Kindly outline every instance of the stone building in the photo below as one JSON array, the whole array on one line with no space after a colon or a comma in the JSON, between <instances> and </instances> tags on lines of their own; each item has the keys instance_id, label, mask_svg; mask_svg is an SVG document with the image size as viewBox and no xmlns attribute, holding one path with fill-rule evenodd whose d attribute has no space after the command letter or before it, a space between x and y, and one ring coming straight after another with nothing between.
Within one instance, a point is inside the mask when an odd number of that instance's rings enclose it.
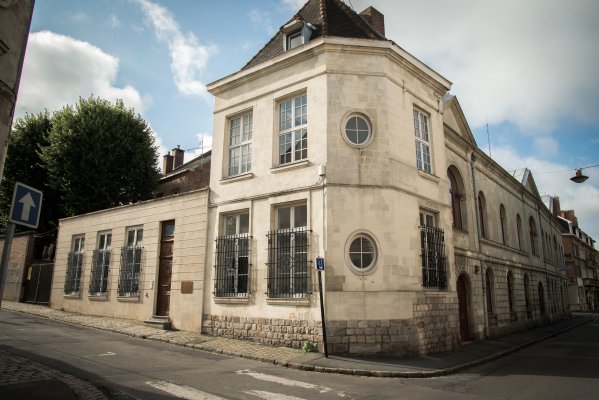
<instances>
[{"instance_id":1,"label":"stone building","mask_svg":"<svg viewBox=\"0 0 599 400\"><path fill-rule=\"evenodd\" d=\"M452 83L384 36L384 16L371 7L358 14L338 0L309 0L242 69L207 86L215 99L207 252L206 285L204 302L203 332L298 347L304 340L322 344L322 328L313 259L325 257L325 308L329 350L334 353L369 354L420 354L453 349L462 341L498 335L566 316L565 278L558 267L562 253L553 246L560 234L559 225L544 205L528 169L510 174L478 149L456 97L447 95Z\"/></svg>"},{"instance_id":2,"label":"stone building","mask_svg":"<svg viewBox=\"0 0 599 400\"><path fill-rule=\"evenodd\" d=\"M599 253L594 246L595 241L583 231L580 229L576 215L574 210L567 210L559 213L562 227L562 237L564 249L565 263L565 268L567 276L569 280L568 287L568 295L570 306L573 311L597 311L599 308Z\"/></svg>"},{"instance_id":3,"label":"stone building","mask_svg":"<svg viewBox=\"0 0 599 400\"><path fill-rule=\"evenodd\" d=\"M23 63L31 22L34 6L34 0L1 0L0 5L0 179L2 175L6 156L8 138L14 114Z\"/></svg>"},{"instance_id":4,"label":"stone building","mask_svg":"<svg viewBox=\"0 0 599 400\"><path fill-rule=\"evenodd\" d=\"M177 147L168 154L163 157L162 175L156 188L153 192L154 197L161 197L185 192L209 186L210 176L210 168L211 152L209 151L194 158L186 163L184 163L184 150Z\"/></svg>"},{"instance_id":5,"label":"stone building","mask_svg":"<svg viewBox=\"0 0 599 400\"><path fill-rule=\"evenodd\" d=\"M196 332L200 330L203 298L205 243L208 189L205 188L134 204L90 213L60 220L57 244L54 276L50 303L51 307L81 313L147 321L161 326Z\"/></svg>"}]
</instances>

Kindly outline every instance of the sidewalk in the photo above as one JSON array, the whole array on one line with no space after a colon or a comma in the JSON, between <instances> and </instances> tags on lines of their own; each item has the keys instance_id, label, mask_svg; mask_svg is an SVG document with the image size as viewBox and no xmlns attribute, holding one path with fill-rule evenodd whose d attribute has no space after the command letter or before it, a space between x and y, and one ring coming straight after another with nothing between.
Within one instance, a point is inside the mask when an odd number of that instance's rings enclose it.
<instances>
[{"instance_id":1,"label":"sidewalk","mask_svg":"<svg viewBox=\"0 0 599 400\"><path fill-rule=\"evenodd\" d=\"M331 356L326 359L322 353L305 353L297 349L268 346L257 343L180 331L164 331L149 327L140 322L136 321L71 313L30 304L3 301L2 306L4 310L26 313L68 323L90 327L150 340L155 340L214 353L222 354L270 363L301 370L364 376L389 377L431 377L447 375L491 361L543 340L560 334L593 320L596 316L589 314L577 314L573 318L561 321L555 324L512 334L507 336L468 343L455 352L442 353L413 358L394 358L372 357L366 358ZM104 399L104 395L91 385L48 368L25 360L32 370L23 372L23 360L0 349L0 374L5 376L6 380L0 380L0 394L3 399L11 399L4 394L5 385L30 382L30 376L38 376L38 381L56 385L65 394L55 398L68 399ZM80 390L83 384L90 386L89 390L95 389L94 394Z\"/></svg>"}]
</instances>

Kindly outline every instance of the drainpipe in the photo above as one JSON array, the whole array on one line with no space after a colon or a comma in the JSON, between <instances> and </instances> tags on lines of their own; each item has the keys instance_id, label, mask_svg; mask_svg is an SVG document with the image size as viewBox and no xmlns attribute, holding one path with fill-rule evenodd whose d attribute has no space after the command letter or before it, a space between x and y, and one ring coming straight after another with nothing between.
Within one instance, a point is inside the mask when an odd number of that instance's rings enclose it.
<instances>
[{"instance_id":1,"label":"drainpipe","mask_svg":"<svg viewBox=\"0 0 599 400\"><path fill-rule=\"evenodd\" d=\"M547 269L547 265L545 255L545 240L542 227L541 218L540 207L537 201L537 213L541 235L541 255L544 269L545 273L545 280L546 286L545 284L546 289L544 290L543 297L545 292L549 293L549 286ZM552 321L552 311L549 312L550 317L550 321ZM546 304L545 311L547 314L548 310L548 304ZM548 300L552 301L551 300L548 295Z\"/></svg>"},{"instance_id":2,"label":"drainpipe","mask_svg":"<svg viewBox=\"0 0 599 400\"><path fill-rule=\"evenodd\" d=\"M487 309L486 294L486 289L484 279L484 269L482 263L482 251L481 234L480 219L478 203L478 197L476 188L475 177L475 169L474 164L477 160L477 156L473 152L471 155L471 175L472 179L473 195L475 210L476 219L477 235L478 249L480 265L481 279L481 285L484 319L485 326L484 327L484 338L488 337L489 328L488 321Z\"/></svg>"}]
</instances>

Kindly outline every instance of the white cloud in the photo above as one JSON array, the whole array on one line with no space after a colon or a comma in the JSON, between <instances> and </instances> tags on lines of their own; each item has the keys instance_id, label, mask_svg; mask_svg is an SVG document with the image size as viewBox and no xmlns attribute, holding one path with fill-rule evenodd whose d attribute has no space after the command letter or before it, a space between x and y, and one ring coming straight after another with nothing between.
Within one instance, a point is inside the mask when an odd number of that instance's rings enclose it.
<instances>
[{"instance_id":1,"label":"white cloud","mask_svg":"<svg viewBox=\"0 0 599 400\"><path fill-rule=\"evenodd\" d=\"M112 28L116 28L121 26L121 24L120 20L117 15L113 15L115 14L109 16L109 23Z\"/></svg>"},{"instance_id":2,"label":"white cloud","mask_svg":"<svg viewBox=\"0 0 599 400\"><path fill-rule=\"evenodd\" d=\"M157 38L168 45L171 58L171 70L173 73L173 77L178 90L185 95L196 95L203 96L207 93L205 84L201 81L201 75L205 71L207 62L210 56L216 51L216 47L212 46L204 46L199 43L197 37L191 32L186 35L182 32L180 27L170 12L165 8L148 0L132 0L140 6L143 12L153 27Z\"/></svg>"},{"instance_id":3,"label":"white cloud","mask_svg":"<svg viewBox=\"0 0 599 400\"><path fill-rule=\"evenodd\" d=\"M556 155L558 152L559 146L558 142L554 139L550 137L545 136L542 136L535 138L534 143L535 147L535 151L539 154L543 154L545 156Z\"/></svg>"},{"instance_id":4,"label":"white cloud","mask_svg":"<svg viewBox=\"0 0 599 400\"><path fill-rule=\"evenodd\" d=\"M197 133L196 136L198 144L197 148L186 152L184 156L184 161L187 162L198 156L203 154L212 149L212 135L205 133Z\"/></svg>"},{"instance_id":5,"label":"white cloud","mask_svg":"<svg viewBox=\"0 0 599 400\"><path fill-rule=\"evenodd\" d=\"M595 43L599 33L599 4L594 0L580 0L573 3L539 0L518 1L510 0L499 2L492 0L456 0L449 2L398 0L352 0L357 12L372 4L385 15L386 35L408 51L431 66L454 83L452 92L458 96L472 127L483 126L486 115L490 124L511 121L524 130L551 132L559 121L565 119L598 125L594 118L599 105L599 46Z\"/></svg>"},{"instance_id":6,"label":"white cloud","mask_svg":"<svg viewBox=\"0 0 599 400\"><path fill-rule=\"evenodd\" d=\"M591 178L580 185L569 180L576 172L568 166L550 162L534 157L522 157L512 147L498 147L493 149L493 158L501 165L508 170L512 170L525 167L531 170L534 180L541 195L547 194L559 197L562 210L574 209L579 220L580 228L594 239L599 241L599 207L597 201L599 197L599 167L582 171Z\"/></svg>"},{"instance_id":7,"label":"white cloud","mask_svg":"<svg viewBox=\"0 0 599 400\"><path fill-rule=\"evenodd\" d=\"M65 105L77 103L79 97L88 98L91 94L113 101L121 98L127 107L133 107L136 111L141 113L144 108L144 102L137 89L130 85L119 87L114 86L120 64L118 59L87 42L82 41L48 31L30 33L20 87L16 113L17 117L22 116L25 112L36 113L46 109L51 112L61 108Z\"/></svg>"},{"instance_id":8,"label":"white cloud","mask_svg":"<svg viewBox=\"0 0 599 400\"><path fill-rule=\"evenodd\" d=\"M282 2L283 6L290 10L294 12L299 11L299 9L308 1L306 0L282 0Z\"/></svg>"}]
</instances>

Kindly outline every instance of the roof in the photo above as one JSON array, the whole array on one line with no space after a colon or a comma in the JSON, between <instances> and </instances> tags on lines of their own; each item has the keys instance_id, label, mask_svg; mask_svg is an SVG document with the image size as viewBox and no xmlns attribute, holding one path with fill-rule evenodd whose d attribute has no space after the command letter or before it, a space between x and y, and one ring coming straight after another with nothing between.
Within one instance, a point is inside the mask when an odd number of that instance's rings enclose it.
<instances>
[{"instance_id":1,"label":"roof","mask_svg":"<svg viewBox=\"0 0 599 400\"><path fill-rule=\"evenodd\" d=\"M377 32L366 20L340 0L309 0L292 18L283 25L275 35L242 69L246 69L273 58L284 53L283 42L285 38L285 34L283 28L292 22L297 21L302 21L311 25L315 28L312 33L310 40L320 37L334 36L350 38L354 38L378 40L387 40L384 36Z\"/></svg>"},{"instance_id":2,"label":"roof","mask_svg":"<svg viewBox=\"0 0 599 400\"><path fill-rule=\"evenodd\" d=\"M175 176L196 168L210 162L211 156L211 150L206 152L179 166L164 176L160 178L160 182L167 180Z\"/></svg>"}]
</instances>

